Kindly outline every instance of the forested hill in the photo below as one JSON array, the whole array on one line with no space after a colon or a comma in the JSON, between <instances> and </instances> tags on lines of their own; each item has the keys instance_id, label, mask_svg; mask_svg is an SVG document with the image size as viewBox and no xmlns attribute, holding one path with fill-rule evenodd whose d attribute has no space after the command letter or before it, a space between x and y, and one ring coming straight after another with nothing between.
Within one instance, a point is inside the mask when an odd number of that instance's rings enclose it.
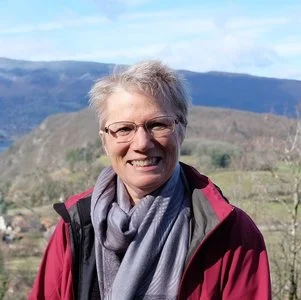
<instances>
[{"instance_id":1,"label":"forested hill","mask_svg":"<svg viewBox=\"0 0 301 300\"><path fill-rule=\"evenodd\" d=\"M87 106L87 93L93 83L96 79L110 73L116 65L90 62L59 61L51 62L40 62L20 61L0 58L0 149L1 143L6 145L8 140L22 135L34 128L44 120L47 116L63 112L77 111ZM178 72L183 74L187 81L193 100L193 105L198 105L236 109L255 112L270 112L278 114L293 114L296 102L301 99L301 81L258 77L247 75L216 72L200 73L182 70Z\"/></svg>"}]
</instances>

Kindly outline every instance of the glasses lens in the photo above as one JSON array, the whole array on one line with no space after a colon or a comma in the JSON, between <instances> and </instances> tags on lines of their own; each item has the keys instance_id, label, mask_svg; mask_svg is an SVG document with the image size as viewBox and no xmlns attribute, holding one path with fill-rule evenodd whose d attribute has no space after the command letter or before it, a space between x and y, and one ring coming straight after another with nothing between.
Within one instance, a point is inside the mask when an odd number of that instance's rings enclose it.
<instances>
[{"instance_id":1,"label":"glasses lens","mask_svg":"<svg viewBox=\"0 0 301 300\"><path fill-rule=\"evenodd\" d=\"M148 131L149 132L155 137L161 137L166 136L170 134L174 131L175 125L175 120L172 118L174 117L159 117L150 120L146 122L146 126Z\"/></svg>"},{"instance_id":2,"label":"glasses lens","mask_svg":"<svg viewBox=\"0 0 301 300\"><path fill-rule=\"evenodd\" d=\"M130 122L118 122L111 124L108 128L110 135L117 139L118 141L123 142L130 140L133 136L135 132L135 124Z\"/></svg>"},{"instance_id":3,"label":"glasses lens","mask_svg":"<svg viewBox=\"0 0 301 300\"><path fill-rule=\"evenodd\" d=\"M148 133L155 137L154 138L167 136L174 132L176 120L172 117L159 117L146 121L144 125L142 124L136 124L132 122L117 122L109 125L106 129L108 133L120 143L127 142L131 141L135 134L137 127L144 126Z\"/></svg>"}]
</instances>

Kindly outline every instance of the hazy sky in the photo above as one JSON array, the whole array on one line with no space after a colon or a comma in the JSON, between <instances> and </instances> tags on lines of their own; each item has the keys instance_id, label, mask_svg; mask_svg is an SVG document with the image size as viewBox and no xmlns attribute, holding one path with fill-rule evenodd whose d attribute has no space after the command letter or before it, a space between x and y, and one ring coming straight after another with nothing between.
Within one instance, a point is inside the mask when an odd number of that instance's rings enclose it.
<instances>
[{"instance_id":1,"label":"hazy sky","mask_svg":"<svg viewBox=\"0 0 301 300\"><path fill-rule=\"evenodd\" d=\"M156 58L161 59L175 69L185 69L204 72L213 70L240 73L247 73L262 76L289 78L301 80L301 1L265 0L232 1L218 0L82 0L0 0L0 57L31 60L69 60L94 61L107 63L130 64L143 59Z\"/></svg>"}]
</instances>

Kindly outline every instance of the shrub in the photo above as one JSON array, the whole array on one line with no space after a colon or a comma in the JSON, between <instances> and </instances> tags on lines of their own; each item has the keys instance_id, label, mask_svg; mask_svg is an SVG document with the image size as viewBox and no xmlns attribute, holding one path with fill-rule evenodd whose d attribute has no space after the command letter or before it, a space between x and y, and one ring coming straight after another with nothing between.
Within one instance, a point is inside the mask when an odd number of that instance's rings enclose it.
<instances>
[{"instance_id":1,"label":"shrub","mask_svg":"<svg viewBox=\"0 0 301 300\"><path fill-rule=\"evenodd\" d=\"M229 167L229 166L231 162L231 157L229 153L214 151L211 156L212 160L213 167L214 166L218 168L225 168Z\"/></svg>"},{"instance_id":2,"label":"shrub","mask_svg":"<svg viewBox=\"0 0 301 300\"><path fill-rule=\"evenodd\" d=\"M7 211L7 203L5 202L4 195L0 189L0 215L2 215L6 213Z\"/></svg>"},{"instance_id":3,"label":"shrub","mask_svg":"<svg viewBox=\"0 0 301 300\"><path fill-rule=\"evenodd\" d=\"M181 147L181 155L193 155L195 151L196 147L198 143L197 141L193 140L184 140L184 141Z\"/></svg>"},{"instance_id":4,"label":"shrub","mask_svg":"<svg viewBox=\"0 0 301 300\"><path fill-rule=\"evenodd\" d=\"M196 157L200 164L202 168L225 168L229 167L231 163L233 158L239 156L240 152L239 148L229 143L218 141L205 140L195 139L189 139L183 143L181 150L181 155L185 155L192 156ZM206 165L202 164L206 161Z\"/></svg>"},{"instance_id":5,"label":"shrub","mask_svg":"<svg viewBox=\"0 0 301 300\"><path fill-rule=\"evenodd\" d=\"M73 149L67 152L65 159L68 164L69 164L69 169L74 170L75 165L81 162L86 164L89 165L99 157L100 157L103 152L100 142L100 139L96 139L95 143L88 143L88 145L84 147Z\"/></svg>"}]
</instances>

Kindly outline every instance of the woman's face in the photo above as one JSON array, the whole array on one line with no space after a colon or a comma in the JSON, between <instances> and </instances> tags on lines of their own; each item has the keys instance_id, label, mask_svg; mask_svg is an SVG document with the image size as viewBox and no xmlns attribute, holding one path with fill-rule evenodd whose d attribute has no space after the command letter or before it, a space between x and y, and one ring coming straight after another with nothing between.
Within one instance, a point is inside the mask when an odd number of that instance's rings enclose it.
<instances>
[{"instance_id":1,"label":"woman's face","mask_svg":"<svg viewBox=\"0 0 301 300\"><path fill-rule=\"evenodd\" d=\"M130 195L134 202L138 201L143 196L157 189L169 179L173 171L178 160L181 141L178 131L178 125L176 125L175 131L168 136L157 138L156 139L146 132L143 126L138 127L134 137L130 142L122 143L117 143L115 138L106 133L102 133L102 138L105 150L111 161L112 166L117 174L123 181ZM159 104L151 97L137 93L130 93L124 90L120 90L111 95L107 100L107 119L105 127L115 122L128 121L141 124L150 119L161 116L175 116L169 107Z\"/></svg>"}]
</instances>

